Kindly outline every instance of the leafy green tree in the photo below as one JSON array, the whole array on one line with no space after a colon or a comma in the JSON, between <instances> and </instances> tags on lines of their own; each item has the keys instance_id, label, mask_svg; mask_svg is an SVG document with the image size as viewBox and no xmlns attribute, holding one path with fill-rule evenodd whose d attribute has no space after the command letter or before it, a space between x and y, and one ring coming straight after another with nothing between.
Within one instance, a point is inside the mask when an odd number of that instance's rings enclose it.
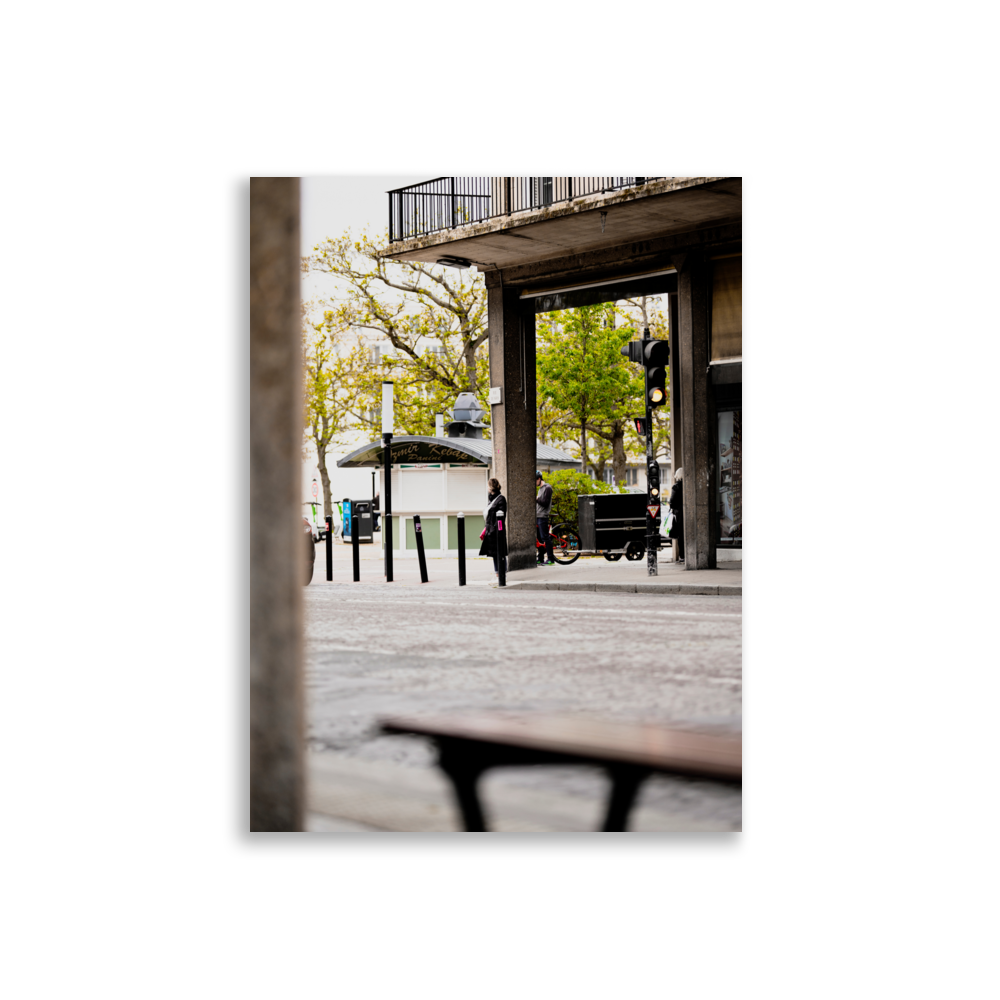
<instances>
[{"instance_id":1,"label":"leafy green tree","mask_svg":"<svg viewBox=\"0 0 1000 1000\"><path fill-rule=\"evenodd\" d=\"M332 502L330 478L327 466L327 451L342 432L347 429L349 414L350 355L344 356L341 349L344 330L324 323L311 323L306 318L309 303L303 305L303 330L302 334L304 423L305 433L315 450L322 483L325 516L332 514Z\"/></svg>"},{"instance_id":2,"label":"leafy green tree","mask_svg":"<svg viewBox=\"0 0 1000 1000\"><path fill-rule=\"evenodd\" d=\"M564 430L572 427L580 448L582 468L585 472L590 464L589 437L594 434L610 444L615 481L624 484L626 469L625 436L632 416L642 409L643 385L640 366L629 364L621 354L621 347L633 338L632 327L616 327L617 310L613 304L600 304L544 314L537 319L537 382L539 399L548 401L565 414L562 423Z\"/></svg>"},{"instance_id":3,"label":"leafy green tree","mask_svg":"<svg viewBox=\"0 0 1000 1000\"><path fill-rule=\"evenodd\" d=\"M639 298L623 300L617 304L627 324L641 336L644 329L648 328L652 338L669 339L669 323L659 297L643 296ZM668 368L667 397L665 404L652 408L653 440L653 457L665 459L671 456L672 446L670 431L670 417L672 402L670 395L669 366ZM629 420L626 432L628 447L645 457L645 439L637 434L633 423ZM640 400L636 417L644 412L645 400ZM641 378L641 366L634 366Z\"/></svg>"},{"instance_id":4,"label":"leafy green tree","mask_svg":"<svg viewBox=\"0 0 1000 1000\"><path fill-rule=\"evenodd\" d=\"M380 350L378 358L371 361L371 379L392 378L396 383L396 421L402 433L432 433L435 412L450 410L457 395L464 390L476 394L488 415L487 298L483 276L466 270L421 263L387 261L379 255L387 240L375 241L365 232L355 241L348 230L341 236L318 243L311 256L303 258L303 270L331 274L336 280L336 292L330 301L331 323L377 338L391 345L391 353ZM365 402L373 402L370 384L360 387Z\"/></svg>"}]
</instances>

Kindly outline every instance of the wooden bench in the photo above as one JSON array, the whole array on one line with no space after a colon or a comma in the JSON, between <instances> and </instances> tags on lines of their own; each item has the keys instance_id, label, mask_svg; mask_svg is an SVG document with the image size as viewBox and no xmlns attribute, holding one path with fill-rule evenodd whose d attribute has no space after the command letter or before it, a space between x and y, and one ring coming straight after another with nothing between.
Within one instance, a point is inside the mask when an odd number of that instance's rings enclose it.
<instances>
[{"instance_id":1,"label":"wooden bench","mask_svg":"<svg viewBox=\"0 0 1000 1000\"><path fill-rule=\"evenodd\" d=\"M408 734L429 737L438 747L438 765L453 783L467 832L485 832L486 828L476 786L483 772L493 767L564 764L581 764L602 767L611 778L612 788L602 832L623 832L642 782L653 773L708 779L742 787L742 736L737 734L721 735L669 728L648 724L597 721L571 716L474 713L430 716L393 716L380 719L381 731L387 735Z\"/></svg>"}]
</instances>

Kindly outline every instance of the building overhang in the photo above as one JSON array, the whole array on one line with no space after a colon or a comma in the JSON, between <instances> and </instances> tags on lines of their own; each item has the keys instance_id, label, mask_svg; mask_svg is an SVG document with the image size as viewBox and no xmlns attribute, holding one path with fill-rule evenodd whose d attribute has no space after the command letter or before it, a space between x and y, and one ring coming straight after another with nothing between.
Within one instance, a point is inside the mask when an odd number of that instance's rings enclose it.
<instances>
[{"instance_id":1,"label":"building overhang","mask_svg":"<svg viewBox=\"0 0 1000 1000\"><path fill-rule=\"evenodd\" d=\"M730 224L742 220L742 177L685 177L665 178L613 192L591 195L562 203L474 223L391 244L381 255L386 260L434 263L445 257L463 258L485 271L507 268Z\"/></svg>"}]
</instances>

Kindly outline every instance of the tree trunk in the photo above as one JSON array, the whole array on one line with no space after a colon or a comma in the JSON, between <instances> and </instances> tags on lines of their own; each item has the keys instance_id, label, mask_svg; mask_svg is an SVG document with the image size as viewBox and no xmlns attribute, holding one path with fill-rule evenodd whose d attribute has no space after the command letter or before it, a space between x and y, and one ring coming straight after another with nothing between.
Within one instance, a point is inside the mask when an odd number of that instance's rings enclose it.
<instances>
[{"instance_id":1,"label":"tree trunk","mask_svg":"<svg viewBox=\"0 0 1000 1000\"><path fill-rule=\"evenodd\" d=\"M588 470L587 434L585 421L581 425L581 470L584 475L589 475Z\"/></svg>"},{"instance_id":2,"label":"tree trunk","mask_svg":"<svg viewBox=\"0 0 1000 1000\"><path fill-rule=\"evenodd\" d=\"M326 462L326 446L317 441L316 444L318 463L320 473L323 492L324 508L324 516L332 516L332 504L330 478L328 472Z\"/></svg>"},{"instance_id":3,"label":"tree trunk","mask_svg":"<svg viewBox=\"0 0 1000 1000\"><path fill-rule=\"evenodd\" d=\"M622 421L617 420L613 422L611 442L612 446L612 467L614 483L618 486L626 485L627 460L624 442L624 425Z\"/></svg>"},{"instance_id":4,"label":"tree trunk","mask_svg":"<svg viewBox=\"0 0 1000 1000\"><path fill-rule=\"evenodd\" d=\"M468 391L475 395L477 388L477 377L475 351L472 347L471 341L466 343L465 359L467 374L469 385Z\"/></svg>"}]
</instances>

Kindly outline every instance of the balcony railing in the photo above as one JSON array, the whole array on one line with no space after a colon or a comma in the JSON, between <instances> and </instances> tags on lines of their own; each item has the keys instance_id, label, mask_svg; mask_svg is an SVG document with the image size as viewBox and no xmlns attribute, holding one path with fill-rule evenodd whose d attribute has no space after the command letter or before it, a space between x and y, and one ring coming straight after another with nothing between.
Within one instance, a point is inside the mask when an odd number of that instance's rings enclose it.
<instances>
[{"instance_id":1,"label":"balcony railing","mask_svg":"<svg viewBox=\"0 0 1000 1000\"><path fill-rule=\"evenodd\" d=\"M587 195L619 190L657 179L650 177L441 177L389 192L389 242L396 242L463 225L570 201Z\"/></svg>"}]
</instances>

